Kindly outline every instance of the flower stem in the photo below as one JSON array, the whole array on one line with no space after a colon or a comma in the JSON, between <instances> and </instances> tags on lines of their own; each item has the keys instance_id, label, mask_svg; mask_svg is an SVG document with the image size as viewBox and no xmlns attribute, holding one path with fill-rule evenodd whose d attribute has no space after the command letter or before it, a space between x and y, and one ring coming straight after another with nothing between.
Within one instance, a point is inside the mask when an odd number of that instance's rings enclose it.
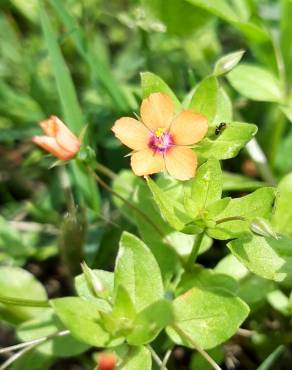
<instances>
[{"instance_id":1,"label":"flower stem","mask_svg":"<svg viewBox=\"0 0 292 370\"><path fill-rule=\"evenodd\" d=\"M197 257L204 235L204 231L197 235L193 245L192 250L187 261L186 265L186 269L189 270L190 270L194 263Z\"/></svg>"},{"instance_id":2,"label":"flower stem","mask_svg":"<svg viewBox=\"0 0 292 370\"><path fill-rule=\"evenodd\" d=\"M187 342L193 346L193 348L197 350L206 360L213 368L215 370L222 370L220 366L214 361L210 355L197 344L196 344L190 336L182 330L176 325L173 325L173 327L177 333L181 336L181 338L186 340Z\"/></svg>"},{"instance_id":3,"label":"flower stem","mask_svg":"<svg viewBox=\"0 0 292 370\"><path fill-rule=\"evenodd\" d=\"M147 347L151 353L152 357L156 363L159 367L160 370L167 370L167 368L163 361L162 361L153 348L149 345Z\"/></svg>"},{"instance_id":4,"label":"flower stem","mask_svg":"<svg viewBox=\"0 0 292 370\"><path fill-rule=\"evenodd\" d=\"M6 361L0 366L0 370L4 370L10 367L11 364L27 353L35 348L39 345L55 337L65 336L71 333L67 330L65 330L55 333L54 333L45 337L43 337L27 342L23 343L19 345L9 347L2 349L0 353L4 353L10 351L21 348L23 348L22 350L18 352L13 355Z\"/></svg>"},{"instance_id":5,"label":"flower stem","mask_svg":"<svg viewBox=\"0 0 292 370\"><path fill-rule=\"evenodd\" d=\"M125 198L116 192L99 177L89 166L88 169L91 174L92 174L98 183L100 185L107 191L117 198L118 198L124 202L128 207L132 209L137 213L147 222L157 231L162 238L164 238L164 234L153 221L149 218L147 214L146 214L140 209L133 204Z\"/></svg>"}]
</instances>

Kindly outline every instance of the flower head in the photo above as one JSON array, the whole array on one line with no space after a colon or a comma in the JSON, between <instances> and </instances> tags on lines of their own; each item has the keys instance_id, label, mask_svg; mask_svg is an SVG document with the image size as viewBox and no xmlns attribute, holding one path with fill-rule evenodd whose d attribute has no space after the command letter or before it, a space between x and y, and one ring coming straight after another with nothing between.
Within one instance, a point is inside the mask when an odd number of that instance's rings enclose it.
<instances>
[{"instance_id":1,"label":"flower head","mask_svg":"<svg viewBox=\"0 0 292 370\"><path fill-rule=\"evenodd\" d=\"M59 159L65 161L71 159L76 155L80 148L80 141L66 126L57 116L52 116L48 119L41 122L40 121L40 125L46 135L47 136L34 136L32 141L39 146Z\"/></svg>"},{"instance_id":2,"label":"flower head","mask_svg":"<svg viewBox=\"0 0 292 370\"><path fill-rule=\"evenodd\" d=\"M98 360L98 370L112 370L116 369L116 356L112 353L108 353L104 352L100 354Z\"/></svg>"},{"instance_id":3,"label":"flower head","mask_svg":"<svg viewBox=\"0 0 292 370\"><path fill-rule=\"evenodd\" d=\"M160 93L153 93L147 98L143 100L140 111L141 121L128 117L123 117L116 121L112 129L118 139L124 144L133 150L131 157L131 165L135 174L139 176L144 176L156 173L166 169L170 175L179 180L187 180L191 178L195 175L197 164L197 156L189 146L199 142L203 139L207 132L208 128L207 119L202 115L189 110L182 111L175 116L173 103L167 95Z\"/></svg>"}]
</instances>

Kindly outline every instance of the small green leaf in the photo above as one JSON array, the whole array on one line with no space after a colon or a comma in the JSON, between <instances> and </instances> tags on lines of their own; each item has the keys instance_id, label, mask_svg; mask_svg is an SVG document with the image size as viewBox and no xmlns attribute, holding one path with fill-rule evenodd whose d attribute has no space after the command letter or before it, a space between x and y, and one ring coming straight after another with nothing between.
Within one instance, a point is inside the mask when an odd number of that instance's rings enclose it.
<instances>
[{"instance_id":1,"label":"small green leaf","mask_svg":"<svg viewBox=\"0 0 292 370\"><path fill-rule=\"evenodd\" d=\"M283 237L277 240L272 238L266 238L253 235L247 235L228 243L228 247L234 256L252 272L266 279L270 279L276 281L287 281L291 282L292 276L292 272L290 267L292 262L292 238L288 237Z\"/></svg>"},{"instance_id":2,"label":"small green leaf","mask_svg":"<svg viewBox=\"0 0 292 370\"><path fill-rule=\"evenodd\" d=\"M5 297L21 299L25 299L41 301L47 301L47 295L45 289L40 282L39 283L32 274L22 268L0 266L0 295ZM48 309L41 308L25 307L13 305L5 305L0 302L0 318L3 320L13 324L17 324L23 321L28 320Z\"/></svg>"},{"instance_id":3,"label":"small green leaf","mask_svg":"<svg viewBox=\"0 0 292 370\"><path fill-rule=\"evenodd\" d=\"M214 238L222 240L238 237L244 233L249 233L250 222L258 217L269 218L271 213L275 195L275 188L266 187L257 190L254 192L246 196L232 199L222 213L216 216L217 226L213 229L208 229L208 235Z\"/></svg>"},{"instance_id":4,"label":"small green leaf","mask_svg":"<svg viewBox=\"0 0 292 370\"><path fill-rule=\"evenodd\" d=\"M161 275L159 267L152 253L144 243L134 235L124 232L121 238L119 250L116 262L115 275L115 291L118 287L120 285L127 289L134 304L136 311L139 312L149 305L162 298L164 293L164 290Z\"/></svg>"},{"instance_id":5,"label":"small green leaf","mask_svg":"<svg viewBox=\"0 0 292 370\"><path fill-rule=\"evenodd\" d=\"M112 311L107 313L102 313L103 322L106 329L115 337L120 336L125 336L132 330L133 324L136 314L134 306L130 296L127 290L123 286L119 285L116 291L116 295L113 304Z\"/></svg>"},{"instance_id":6,"label":"small green leaf","mask_svg":"<svg viewBox=\"0 0 292 370\"><path fill-rule=\"evenodd\" d=\"M142 94L143 98L147 97L151 94L156 92L160 92L166 94L172 101L177 111L178 110L182 107L179 101L172 90L170 88L161 78L153 73L149 72L144 72L142 73L141 74L141 82Z\"/></svg>"},{"instance_id":7,"label":"small green leaf","mask_svg":"<svg viewBox=\"0 0 292 370\"><path fill-rule=\"evenodd\" d=\"M133 324L133 330L127 338L128 343L134 345L140 345L148 343L154 340L161 330L172 323L174 319L173 313L172 306L171 302L164 300L160 300L147 307L142 311L138 315Z\"/></svg>"},{"instance_id":8,"label":"small green leaf","mask_svg":"<svg viewBox=\"0 0 292 370\"><path fill-rule=\"evenodd\" d=\"M252 179L252 178L237 174L229 172L224 171L223 174L223 191L250 191L255 190L262 187L266 185L264 182Z\"/></svg>"},{"instance_id":9,"label":"small green leaf","mask_svg":"<svg viewBox=\"0 0 292 370\"><path fill-rule=\"evenodd\" d=\"M258 370L271 370L273 367L275 363L284 353L286 348L284 345L281 345L277 347L265 360L257 369Z\"/></svg>"},{"instance_id":10,"label":"small green leaf","mask_svg":"<svg viewBox=\"0 0 292 370\"><path fill-rule=\"evenodd\" d=\"M285 106L281 106L279 107L281 110L285 115L287 119L291 122L292 122L292 107Z\"/></svg>"},{"instance_id":11,"label":"small green leaf","mask_svg":"<svg viewBox=\"0 0 292 370\"><path fill-rule=\"evenodd\" d=\"M229 72L239 63L243 56L245 52L244 50L238 50L240 51L233 52L223 56L216 63L214 69L214 75L217 76L223 75Z\"/></svg>"},{"instance_id":12,"label":"small green leaf","mask_svg":"<svg viewBox=\"0 0 292 370\"><path fill-rule=\"evenodd\" d=\"M219 85L216 77L212 76L208 77L199 83L195 90L189 105L189 109L200 113L208 118L209 123L213 122L216 115L217 109L217 104L219 92Z\"/></svg>"},{"instance_id":13,"label":"small green leaf","mask_svg":"<svg viewBox=\"0 0 292 370\"><path fill-rule=\"evenodd\" d=\"M256 135L257 131L257 127L253 124L238 122L233 122L231 123L227 123L227 126L221 133L218 137L213 139L207 138L203 139L198 145L196 145L195 151L200 155L205 158L213 157L219 160L227 159L235 157L244 146Z\"/></svg>"},{"instance_id":14,"label":"small green leaf","mask_svg":"<svg viewBox=\"0 0 292 370\"><path fill-rule=\"evenodd\" d=\"M193 347L190 342L175 331L175 326L179 328L189 338L197 345L204 349L211 349L230 338L236 331L248 315L249 311L248 306L240 299L227 291L219 290L210 290L194 287L175 299L173 303L176 321L173 327L168 327L167 331L174 343L187 345Z\"/></svg>"},{"instance_id":15,"label":"small green leaf","mask_svg":"<svg viewBox=\"0 0 292 370\"><path fill-rule=\"evenodd\" d=\"M64 324L76 339L96 347L103 347L111 345L111 338L109 333L104 330L101 320L99 309L100 307L93 301L88 301L75 297L67 297L65 298L59 298L51 301L51 305L58 316Z\"/></svg>"},{"instance_id":16,"label":"small green leaf","mask_svg":"<svg viewBox=\"0 0 292 370\"><path fill-rule=\"evenodd\" d=\"M153 195L153 197L161 212L166 221L175 229L179 231L183 229L186 223L192 220L186 220L186 215L184 216L185 220L182 220L182 217L178 217L178 216L175 212L175 205L173 199L167 196L157 185L151 178L147 177L147 183ZM181 213L183 213L183 209Z\"/></svg>"},{"instance_id":17,"label":"small green leaf","mask_svg":"<svg viewBox=\"0 0 292 370\"><path fill-rule=\"evenodd\" d=\"M23 342L32 340L51 335L65 330L64 326L54 313L52 309L50 309L37 317L22 324L17 329L17 337ZM54 338L37 347L37 351L45 354L57 357L69 357L77 355L86 351L89 347L88 345L78 341L69 334L69 335Z\"/></svg>"},{"instance_id":18,"label":"small green leaf","mask_svg":"<svg viewBox=\"0 0 292 370\"><path fill-rule=\"evenodd\" d=\"M217 107L215 116L212 122L209 122L209 127L214 127L222 122L231 122L233 118L233 110L232 103L230 98L226 92L222 87L220 87L218 92L217 103Z\"/></svg>"},{"instance_id":19,"label":"small green leaf","mask_svg":"<svg viewBox=\"0 0 292 370\"><path fill-rule=\"evenodd\" d=\"M230 72L227 77L234 89L244 96L252 100L260 101L275 102L280 103L283 98L280 83L274 75L270 72L262 67L257 66L253 65L246 64L239 66Z\"/></svg>"},{"instance_id":20,"label":"small green leaf","mask_svg":"<svg viewBox=\"0 0 292 370\"><path fill-rule=\"evenodd\" d=\"M282 314L286 316L290 314L291 307L290 309L290 303L289 299L281 290L277 289L271 292L267 295L267 299L271 306L276 310Z\"/></svg>"},{"instance_id":21,"label":"small green leaf","mask_svg":"<svg viewBox=\"0 0 292 370\"><path fill-rule=\"evenodd\" d=\"M224 291L229 293L234 296L238 290L238 284L236 280L223 272L222 273L216 272L213 270L204 268L200 266L195 266L191 272L185 272L182 276L176 292L179 295L183 294L187 291L195 287L199 288L203 290L224 292Z\"/></svg>"},{"instance_id":22,"label":"small green leaf","mask_svg":"<svg viewBox=\"0 0 292 370\"><path fill-rule=\"evenodd\" d=\"M292 235L292 208L290 202L292 198L292 172L282 179L277 188L278 192L275 203L275 210L272 219L272 223L278 232L283 234Z\"/></svg>"},{"instance_id":23,"label":"small green leaf","mask_svg":"<svg viewBox=\"0 0 292 370\"><path fill-rule=\"evenodd\" d=\"M190 197L186 196L185 201L185 207L190 217L196 217L199 212L204 210L212 203L220 199L221 198L223 181L222 178L222 173L219 161L212 158L200 166L197 172L195 177L191 180L191 193Z\"/></svg>"},{"instance_id":24,"label":"small green leaf","mask_svg":"<svg viewBox=\"0 0 292 370\"><path fill-rule=\"evenodd\" d=\"M204 9L217 16L229 22L235 22L240 19L238 19L238 17L234 11L226 0L188 0L190 3Z\"/></svg>"}]
</instances>

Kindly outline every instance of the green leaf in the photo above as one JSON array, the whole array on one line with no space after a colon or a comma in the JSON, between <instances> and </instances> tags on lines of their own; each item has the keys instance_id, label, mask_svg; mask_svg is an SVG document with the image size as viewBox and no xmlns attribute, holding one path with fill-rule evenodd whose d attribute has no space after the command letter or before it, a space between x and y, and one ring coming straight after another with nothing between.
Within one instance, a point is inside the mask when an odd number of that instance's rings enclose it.
<instances>
[{"instance_id":1,"label":"green leaf","mask_svg":"<svg viewBox=\"0 0 292 370\"><path fill-rule=\"evenodd\" d=\"M189 109L200 113L208 118L209 123L213 122L216 115L217 109L217 104L219 92L219 85L216 77L212 76L206 78L199 83L195 90L189 105Z\"/></svg>"},{"instance_id":2,"label":"green leaf","mask_svg":"<svg viewBox=\"0 0 292 370\"><path fill-rule=\"evenodd\" d=\"M150 351L146 347L142 346L141 347L137 346L132 346L134 347L128 347L128 349L121 354L121 357L122 361L118 368L120 370L151 370L152 368L152 360Z\"/></svg>"},{"instance_id":3,"label":"green leaf","mask_svg":"<svg viewBox=\"0 0 292 370\"><path fill-rule=\"evenodd\" d=\"M205 11L199 8L195 13L193 7L193 6L184 0L173 0L167 3L163 0L143 0L142 2L143 6L150 10L156 18L162 21L165 26L168 33L180 36L186 36L200 29L208 22L210 21L210 15ZM182 27L181 19L185 20ZM177 15L181 15L178 17Z\"/></svg>"},{"instance_id":4,"label":"green leaf","mask_svg":"<svg viewBox=\"0 0 292 370\"><path fill-rule=\"evenodd\" d=\"M242 148L256 135L257 131L257 126L247 123L237 122L227 123L226 127L217 138L212 139L208 138L203 139L198 145L196 145L195 151L200 155L205 158L213 157L220 160L233 158L237 155Z\"/></svg>"},{"instance_id":5,"label":"green leaf","mask_svg":"<svg viewBox=\"0 0 292 370\"><path fill-rule=\"evenodd\" d=\"M291 311L289 298L280 290L276 289L272 291L267 295L267 299L269 303L275 310L279 312L283 315L285 316L289 316Z\"/></svg>"},{"instance_id":6,"label":"green leaf","mask_svg":"<svg viewBox=\"0 0 292 370\"><path fill-rule=\"evenodd\" d=\"M179 205L174 203L173 199L167 196L157 185L150 177L147 177L147 183L153 195L153 197L161 212L166 221L175 229L179 231L183 229L186 223L192 220L187 220L187 216L185 214L183 218L177 216L178 211L175 207ZM183 209L180 216L182 216L184 212L183 213Z\"/></svg>"},{"instance_id":7,"label":"green leaf","mask_svg":"<svg viewBox=\"0 0 292 370\"><path fill-rule=\"evenodd\" d=\"M281 106L279 107L281 110L285 115L287 119L291 122L292 122L292 107L288 106Z\"/></svg>"},{"instance_id":8,"label":"green leaf","mask_svg":"<svg viewBox=\"0 0 292 370\"><path fill-rule=\"evenodd\" d=\"M278 232L283 234L292 235L292 211L291 207L290 202L292 198L292 173L290 173L281 180L277 188L278 192L275 203L275 210L272 217L272 223Z\"/></svg>"},{"instance_id":9,"label":"green leaf","mask_svg":"<svg viewBox=\"0 0 292 370\"><path fill-rule=\"evenodd\" d=\"M258 217L269 218L271 214L273 204L275 196L275 188L266 187L257 190L254 192L246 196L232 199L224 210L216 218L217 226L213 229L208 229L208 235L214 238L222 240L238 237L242 234L250 232L249 225L251 221ZM227 220L230 218L235 218L233 217L242 218L235 220Z\"/></svg>"},{"instance_id":10,"label":"green leaf","mask_svg":"<svg viewBox=\"0 0 292 370\"><path fill-rule=\"evenodd\" d=\"M195 266L191 272L185 272L182 276L176 292L179 295L181 295L195 287L203 290L207 290L223 292L227 292L232 295L236 294L238 290L238 283L233 277L229 276L223 272L222 273L216 272L213 270L204 268L200 266Z\"/></svg>"},{"instance_id":11,"label":"green leaf","mask_svg":"<svg viewBox=\"0 0 292 370\"><path fill-rule=\"evenodd\" d=\"M194 287L175 299L173 303L176 320L175 326L168 327L167 331L173 341L178 344L182 344L193 347L189 339L194 343L204 349L211 349L230 338L236 331L248 315L249 311L248 306L240 299L227 291L219 290L210 290ZM175 327L179 328L180 332L184 333L186 337L182 338L182 334L175 331Z\"/></svg>"},{"instance_id":12,"label":"green leaf","mask_svg":"<svg viewBox=\"0 0 292 370\"><path fill-rule=\"evenodd\" d=\"M222 173L219 161L212 158L200 166L194 178L191 182L191 193L190 197L186 196L185 201L185 206L189 216L195 218L199 212L204 210L212 203L220 199L222 194Z\"/></svg>"},{"instance_id":13,"label":"green leaf","mask_svg":"<svg viewBox=\"0 0 292 370\"><path fill-rule=\"evenodd\" d=\"M47 301L47 295L45 289L40 282L39 283L32 274L23 269L15 267L8 267L0 266L0 295L6 297L21 299L25 299L41 301ZM17 324L23 321L28 320L48 309L41 308L25 307L13 305L5 305L0 302L0 318L3 320L13 324Z\"/></svg>"},{"instance_id":14,"label":"green leaf","mask_svg":"<svg viewBox=\"0 0 292 370\"><path fill-rule=\"evenodd\" d=\"M211 13L229 22L233 22L238 20L238 18L236 14L226 0L188 0L191 4L195 5L204 9L205 9Z\"/></svg>"},{"instance_id":15,"label":"green leaf","mask_svg":"<svg viewBox=\"0 0 292 370\"><path fill-rule=\"evenodd\" d=\"M67 329L70 330L71 334L78 340L96 347L102 347L114 345L111 340L110 334L104 330L101 320L101 317L99 311L100 307L93 301L88 301L75 297L68 297L64 298L60 298L51 300L51 304L54 310Z\"/></svg>"},{"instance_id":16,"label":"green leaf","mask_svg":"<svg viewBox=\"0 0 292 370\"><path fill-rule=\"evenodd\" d=\"M47 310L46 312L31 320L25 322L18 327L17 332L17 337L22 341L28 341L51 335L64 330L64 326L54 313L53 310ZM47 341L37 347L37 351L51 356L60 357L69 357L77 355L86 351L89 347L88 345L78 341L69 334L69 335L57 337Z\"/></svg>"},{"instance_id":17,"label":"green leaf","mask_svg":"<svg viewBox=\"0 0 292 370\"><path fill-rule=\"evenodd\" d=\"M147 97L151 94L156 92L160 92L166 94L172 101L176 109L177 110L181 109L181 104L174 93L166 83L158 76L153 73L149 72L145 72L141 73L141 82L142 94L143 98Z\"/></svg>"},{"instance_id":18,"label":"green leaf","mask_svg":"<svg viewBox=\"0 0 292 370\"><path fill-rule=\"evenodd\" d=\"M266 279L277 281L291 281L292 277L291 262L292 264L292 238L288 237L283 237L277 240L272 238L266 238L253 235L247 235L228 243L228 247L234 256L252 272Z\"/></svg>"},{"instance_id":19,"label":"green leaf","mask_svg":"<svg viewBox=\"0 0 292 370\"><path fill-rule=\"evenodd\" d=\"M271 370L273 367L276 361L283 355L286 348L284 345L281 345L277 347L265 360L257 369L258 370Z\"/></svg>"},{"instance_id":20,"label":"green leaf","mask_svg":"<svg viewBox=\"0 0 292 370\"><path fill-rule=\"evenodd\" d=\"M239 66L230 72L227 77L232 86L236 90L242 95L252 100L260 101L275 102L280 103L283 99L283 92L282 94L280 83L274 75L270 72L262 67L257 66L253 65L246 64Z\"/></svg>"},{"instance_id":21,"label":"green leaf","mask_svg":"<svg viewBox=\"0 0 292 370\"><path fill-rule=\"evenodd\" d=\"M245 52L244 50L238 50L240 51L233 52L225 55L219 59L216 63L214 68L214 72L213 72L215 76L220 76L230 72L240 61L242 58Z\"/></svg>"},{"instance_id":22,"label":"green leaf","mask_svg":"<svg viewBox=\"0 0 292 370\"><path fill-rule=\"evenodd\" d=\"M40 12L41 24L49 54L57 87L58 94L60 99L65 118L65 122L74 133L78 135L81 131L85 124L73 82L70 73L60 49L49 18L42 4ZM99 205L100 201L95 182L95 180L87 174L82 166L73 161L72 166L75 181L85 198L89 207L99 211Z\"/></svg>"},{"instance_id":23,"label":"green leaf","mask_svg":"<svg viewBox=\"0 0 292 370\"><path fill-rule=\"evenodd\" d=\"M122 285L119 285L116 290L116 295L114 299L113 306L111 312L105 313L102 314L103 323L106 330L110 332L114 337L126 337L133 327L133 321L136 317L136 313L134 305L128 292Z\"/></svg>"},{"instance_id":24,"label":"green leaf","mask_svg":"<svg viewBox=\"0 0 292 370\"><path fill-rule=\"evenodd\" d=\"M99 53L94 50L95 45L93 46L86 37L83 31L79 26L75 19L67 10L65 4L57 0L50 0L57 13L64 25L68 33L68 36L71 37L76 46L78 52L88 65L93 79L99 82L104 86L106 91L113 101L114 108L118 107L120 111L128 112L129 108L129 103L125 94L120 86L121 84L117 81L115 79L110 66L100 57Z\"/></svg>"},{"instance_id":25,"label":"green leaf","mask_svg":"<svg viewBox=\"0 0 292 370\"><path fill-rule=\"evenodd\" d=\"M264 182L252 179L252 178L237 174L229 172L224 171L223 174L223 191L228 191L226 192L235 191L250 191L255 190L262 187L266 185Z\"/></svg>"},{"instance_id":26,"label":"green leaf","mask_svg":"<svg viewBox=\"0 0 292 370\"><path fill-rule=\"evenodd\" d=\"M135 320L133 324L133 330L127 338L128 343L134 345L140 345L148 343L152 341L156 338L160 331L164 329L168 325L172 323L174 319L173 313L172 306L171 302L164 300L160 300L147 307L142 311L138 315Z\"/></svg>"},{"instance_id":27,"label":"green leaf","mask_svg":"<svg viewBox=\"0 0 292 370\"><path fill-rule=\"evenodd\" d=\"M214 369L212 365L198 352L194 353L193 352L189 370L212 370ZM224 362L225 355L224 348L221 346L208 351L209 356L218 364L220 364Z\"/></svg>"},{"instance_id":28,"label":"green leaf","mask_svg":"<svg viewBox=\"0 0 292 370\"><path fill-rule=\"evenodd\" d=\"M164 290L161 275L159 267L153 255L146 245L139 239L131 234L124 232L121 238L119 250L116 262L115 275L115 291L120 284L127 290L134 304L136 311L139 312L149 305L162 298L164 293Z\"/></svg>"},{"instance_id":29,"label":"green leaf","mask_svg":"<svg viewBox=\"0 0 292 370\"><path fill-rule=\"evenodd\" d=\"M290 0L281 0L280 5L281 9L280 22L280 44L281 50L285 65L287 79L291 82L292 60L292 52L291 37L292 27L291 23L292 9L292 5Z\"/></svg>"},{"instance_id":30,"label":"green leaf","mask_svg":"<svg viewBox=\"0 0 292 370\"><path fill-rule=\"evenodd\" d=\"M35 23L37 22L39 10L39 4L38 0L28 0L24 1L20 0L11 0L11 2L17 10L18 10L26 17L31 21Z\"/></svg>"},{"instance_id":31,"label":"green leaf","mask_svg":"<svg viewBox=\"0 0 292 370\"><path fill-rule=\"evenodd\" d=\"M213 120L213 122L209 122L209 127L214 127L222 122L231 122L233 117L233 110L232 103L228 95L225 90L221 87L219 87L217 99L217 105L216 114Z\"/></svg>"}]
</instances>

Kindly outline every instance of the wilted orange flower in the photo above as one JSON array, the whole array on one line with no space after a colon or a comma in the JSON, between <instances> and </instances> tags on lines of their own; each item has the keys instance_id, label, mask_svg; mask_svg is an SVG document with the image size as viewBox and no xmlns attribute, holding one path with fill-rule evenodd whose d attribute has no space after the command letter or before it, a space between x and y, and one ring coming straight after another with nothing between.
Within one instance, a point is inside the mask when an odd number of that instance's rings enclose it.
<instances>
[{"instance_id":1,"label":"wilted orange flower","mask_svg":"<svg viewBox=\"0 0 292 370\"><path fill-rule=\"evenodd\" d=\"M32 141L54 156L61 160L65 161L71 159L76 155L80 148L80 141L66 126L57 116L52 116L48 119L41 122L40 121L40 125L46 135L47 136L34 136Z\"/></svg>"},{"instance_id":2,"label":"wilted orange flower","mask_svg":"<svg viewBox=\"0 0 292 370\"><path fill-rule=\"evenodd\" d=\"M116 356L112 353L108 353L104 352L99 355L98 362L98 370L115 370L116 368Z\"/></svg>"},{"instance_id":3,"label":"wilted orange flower","mask_svg":"<svg viewBox=\"0 0 292 370\"><path fill-rule=\"evenodd\" d=\"M195 175L197 164L197 156L189 146L199 142L203 139L207 132L208 127L207 120L204 116L187 109L175 115L173 103L167 95L160 93L153 93L147 98L143 100L140 111L141 118L141 122L133 118L127 117L123 117L115 122L112 130L120 141L134 151L131 155L131 166L135 174L139 176L154 174L166 169L170 175L179 180L187 180L191 178Z\"/></svg>"}]
</instances>

